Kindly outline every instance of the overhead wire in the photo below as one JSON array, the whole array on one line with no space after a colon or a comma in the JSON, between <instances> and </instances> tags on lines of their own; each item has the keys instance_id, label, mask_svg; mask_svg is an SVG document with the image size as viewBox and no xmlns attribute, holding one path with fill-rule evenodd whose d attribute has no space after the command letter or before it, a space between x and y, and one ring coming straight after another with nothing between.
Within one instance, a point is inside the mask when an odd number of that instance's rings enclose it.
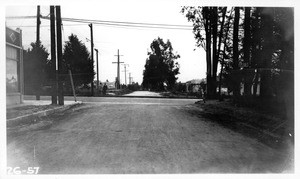
<instances>
[{"instance_id":1,"label":"overhead wire","mask_svg":"<svg viewBox=\"0 0 300 179\"><path fill-rule=\"evenodd\" d=\"M74 18L63 18L61 19L69 20L82 21L95 22L106 23L123 24L141 25L158 26L162 26L179 27L192 27L187 25L183 25L167 24L151 23L134 22L130 22L118 21L113 21L97 20L82 19Z\"/></svg>"},{"instance_id":2,"label":"overhead wire","mask_svg":"<svg viewBox=\"0 0 300 179\"><path fill-rule=\"evenodd\" d=\"M148 25L142 24L142 22L139 26L138 23L133 24L121 23L105 22L99 21L83 20L67 18L62 18L63 21L75 22L84 23L91 23L101 25L112 26L127 27L140 28L144 28L161 29L165 29L182 30L191 30L192 27L188 28L184 28L180 26L177 26L177 27L174 25L167 26L166 24L163 26L159 26L158 24Z\"/></svg>"},{"instance_id":3,"label":"overhead wire","mask_svg":"<svg viewBox=\"0 0 300 179\"><path fill-rule=\"evenodd\" d=\"M71 18L62 18L62 21L74 22L83 23L92 23L97 25L101 25L118 27L122 27L139 28L143 28L162 29L181 30L191 30L192 28L192 26L185 25L165 24L153 23L133 22L112 21L98 20L85 19ZM8 19L29 19L36 18L36 16L9 16L5 18ZM41 16L41 19L45 19L50 20L50 17L46 16ZM67 26L76 26L81 24L74 25L71 25L71 24ZM32 27L30 26L25 26L28 27Z\"/></svg>"},{"instance_id":4,"label":"overhead wire","mask_svg":"<svg viewBox=\"0 0 300 179\"><path fill-rule=\"evenodd\" d=\"M192 30L192 26L184 25L167 24L151 23L128 22L116 21L95 20L88 19L68 18L62 18L62 21L73 23L71 24L62 24L63 36L65 42L65 34L63 26L83 26L89 23L94 23L97 27L98 25L111 27L120 28L132 29L132 28L140 30L149 28L152 29L161 29L182 30ZM33 19L37 17L35 16L9 16L5 18L8 19L12 19L10 20L21 19ZM41 19L48 20L50 20L50 18L47 14L47 16L41 16ZM34 25L25 25L21 27L37 27ZM48 27L51 25L42 25L39 27ZM75 23L77 23L78 24L73 24Z\"/></svg>"}]
</instances>

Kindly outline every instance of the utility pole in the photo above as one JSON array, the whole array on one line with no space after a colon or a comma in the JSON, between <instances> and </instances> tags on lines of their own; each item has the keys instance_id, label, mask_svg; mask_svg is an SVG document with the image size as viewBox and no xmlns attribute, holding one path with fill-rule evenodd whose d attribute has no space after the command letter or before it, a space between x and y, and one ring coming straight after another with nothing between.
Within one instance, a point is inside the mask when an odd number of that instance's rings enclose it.
<instances>
[{"instance_id":1,"label":"utility pole","mask_svg":"<svg viewBox=\"0 0 300 179\"><path fill-rule=\"evenodd\" d=\"M40 40L40 23L41 25L40 16L40 7L38 4L37 9L37 27L36 32L37 30L36 35L36 42L38 43Z\"/></svg>"},{"instance_id":2,"label":"utility pole","mask_svg":"<svg viewBox=\"0 0 300 179\"><path fill-rule=\"evenodd\" d=\"M57 78L56 61L56 55L55 32L55 12L54 6L50 6L50 27L51 45L51 55L52 67L51 72L53 80L52 87L52 95L51 100L52 98L52 104L57 104Z\"/></svg>"},{"instance_id":3,"label":"utility pole","mask_svg":"<svg viewBox=\"0 0 300 179\"><path fill-rule=\"evenodd\" d=\"M131 73L129 73L129 86L131 83Z\"/></svg>"},{"instance_id":4,"label":"utility pole","mask_svg":"<svg viewBox=\"0 0 300 179\"><path fill-rule=\"evenodd\" d=\"M133 80L133 77L131 77L131 73L129 73L129 84L132 84Z\"/></svg>"},{"instance_id":5,"label":"utility pole","mask_svg":"<svg viewBox=\"0 0 300 179\"><path fill-rule=\"evenodd\" d=\"M37 26L36 31L36 44L38 45L40 42L40 23L41 25L40 16L40 7L38 4L37 9L37 24L36 28ZM36 100L40 100L40 82L42 81L38 80L38 84L36 84ZM35 55L38 56L38 54ZM39 60L38 58L37 60Z\"/></svg>"},{"instance_id":6,"label":"utility pole","mask_svg":"<svg viewBox=\"0 0 300 179\"><path fill-rule=\"evenodd\" d=\"M126 70L126 66L130 66L127 64L122 64L124 65L125 79L125 85L127 85L127 81L126 72L127 74Z\"/></svg>"},{"instance_id":7,"label":"utility pole","mask_svg":"<svg viewBox=\"0 0 300 179\"><path fill-rule=\"evenodd\" d=\"M117 89L120 89L120 63L124 63L125 62L120 62L120 56L124 56L123 55L119 55L119 48L118 51L117 55L114 55L118 57L118 61L116 62L111 62L113 63L117 63Z\"/></svg>"},{"instance_id":8,"label":"utility pole","mask_svg":"<svg viewBox=\"0 0 300 179\"><path fill-rule=\"evenodd\" d=\"M89 25L91 33L91 52L92 66L94 65L94 56L93 51L94 51L93 36L93 28L92 23L90 24ZM94 75L91 82L91 94L93 97L94 93Z\"/></svg>"},{"instance_id":9,"label":"utility pole","mask_svg":"<svg viewBox=\"0 0 300 179\"><path fill-rule=\"evenodd\" d=\"M96 61L97 75L97 89L99 92L99 76L98 63L98 49L95 49L96 53Z\"/></svg>"},{"instance_id":10,"label":"utility pole","mask_svg":"<svg viewBox=\"0 0 300 179\"><path fill-rule=\"evenodd\" d=\"M58 73L59 77L58 88L59 93L58 98L59 105L64 105L63 87L62 72L62 40L61 27L62 23L61 18L61 13L60 6L56 6L56 21L57 39L57 57L58 69Z\"/></svg>"}]
</instances>

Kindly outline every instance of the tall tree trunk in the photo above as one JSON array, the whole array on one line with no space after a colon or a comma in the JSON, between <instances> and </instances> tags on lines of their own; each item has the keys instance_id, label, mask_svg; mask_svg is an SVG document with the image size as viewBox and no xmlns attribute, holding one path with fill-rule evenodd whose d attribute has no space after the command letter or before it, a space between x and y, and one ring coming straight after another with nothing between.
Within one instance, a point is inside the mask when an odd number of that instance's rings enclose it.
<instances>
[{"instance_id":1,"label":"tall tree trunk","mask_svg":"<svg viewBox=\"0 0 300 179\"><path fill-rule=\"evenodd\" d=\"M260 68L261 54L261 46L262 36L260 28L261 28L261 23L260 16L262 8L260 7L256 7L253 13L253 17L254 17L251 22L252 29L251 30L252 34L251 41L251 58L250 60L252 69L253 68L255 68L255 72L253 82L252 80L253 90L253 96L257 96L258 95L257 91L258 83L258 77L260 73L260 70L257 68Z\"/></svg>"},{"instance_id":2,"label":"tall tree trunk","mask_svg":"<svg viewBox=\"0 0 300 179\"><path fill-rule=\"evenodd\" d=\"M243 41L244 49L244 63L246 63L246 66L244 72L244 92L246 96L249 96L251 93L251 83L252 77L250 72L252 71L249 69L250 63L250 26L250 7L245 7L245 12L244 29L244 43Z\"/></svg>"},{"instance_id":3,"label":"tall tree trunk","mask_svg":"<svg viewBox=\"0 0 300 179\"><path fill-rule=\"evenodd\" d=\"M223 34L223 29L225 20L226 10L227 12L227 7L224 7L222 10L222 20L220 29L219 38L218 43L219 41L218 47L217 58L219 61L221 46ZM219 81L219 100L222 100L221 91L222 79L223 65L224 61L224 57L223 56L222 60L220 72ZM222 43L224 43L224 49L225 49L226 40ZM228 32L227 30L226 35ZM224 51L223 49L223 54L224 52Z\"/></svg>"},{"instance_id":4,"label":"tall tree trunk","mask_svg":"<svg viewBox=\"0 0 300 179\"><path fill-rule=\"evenodd\" d=\"M233 93L234 97L235 97L239 96L240 92L240 88L239 73L239 55L238 44L239 40L238 36L239 28L240 8L239 7L235 7L234 27L233 32L233 74L232 72L233 80Z\"/></svg>"},{"instance_id":5,"label":"tall tree trunk","mask_svg":"<svg viewBox=\"0 0 300 179\"><path fill-rule=\"evenodd\" d=\"M216 80L217 71L218 57L217 45L218 29L218 11L217 7L213 7L212 12L212 32L213 44L212 48L213 52L212 57L213 57L212 62L213 60L212 77L212 95L214 99L216 96L216 89L217 85Z\"/></svg>"},{"instance_id":6,"label":"tall tree trunk","mask_svg":"<svg viewBox=\"0 0 300 179\"><path fill-rule=\"evenodd\" d=\"M222 41L223 35L224 26L225 20L225 16L227 11L227 7L224 7L222 10L222 20L220 28L219 38L218 43L219 41L218 46L218 50L217 54L218 58L219 59L221 48ZM230 20L230 16L229 19L227 20ZM227 32L226 34L228 34Z\"/></svg>"},{"instance_id":7,"label":"tall tree trunk","mask_svg":"<svg viewBox=\"0 0 300 179\"><path fill-rule=\"evenodd\" d=\"M207 80L206 91L208 98L210 98L212 94L211 93L212 84L211 79L211 26L210 15L210 11L208 7L204 7L203 10L203 16L205 20L204 27L205 25L206 39L206 55L207 71L206 78Z\"/></svg>"},{"instance_id":8,"label":"tall tree trunk","mask_svg":"<svg viewBox=\"0 0 300 179\"><path fill-rule=\"evenodd\" d=\"M272 95L271 80L271 67L273 48L273 8L264 8L261 15L262 24L262 28L261 29L263 34L262 49L261 67L263 68L261 74L261 89L260 91L261 97L266 98L270 97Z\"/></svg>"}]
</instances>

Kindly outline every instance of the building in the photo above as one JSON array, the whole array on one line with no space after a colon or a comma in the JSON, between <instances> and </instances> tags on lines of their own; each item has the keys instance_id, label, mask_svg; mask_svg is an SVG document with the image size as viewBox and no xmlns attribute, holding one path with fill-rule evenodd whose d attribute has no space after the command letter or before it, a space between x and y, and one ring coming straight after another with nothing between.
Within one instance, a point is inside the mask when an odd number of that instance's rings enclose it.
<instances>
[{"instance_id":1,"label":"building","mask_svg":"<svg viewBox=\"0 0 300 179\"><path fill-rule=\"evenodd\" d=\"M22 31L19 29L14 30L7 27L6 28L6 105L10 105L19 104L23 102L24 87L23 66L23 58L22 37Z\"/></svg>"},{"instance_id":2,"label":"building","mask_svg":"<svg viewBox=\"0 0 300 179\"><path fill-rule=\"evenodd\" d=\"M199 93L199 91L201 87L201 83L207 84L206 83L205 79L194 79L189 81L188 81L184 84L186 84L186 92L195 93Z\"/></svg>"}]
</instances>

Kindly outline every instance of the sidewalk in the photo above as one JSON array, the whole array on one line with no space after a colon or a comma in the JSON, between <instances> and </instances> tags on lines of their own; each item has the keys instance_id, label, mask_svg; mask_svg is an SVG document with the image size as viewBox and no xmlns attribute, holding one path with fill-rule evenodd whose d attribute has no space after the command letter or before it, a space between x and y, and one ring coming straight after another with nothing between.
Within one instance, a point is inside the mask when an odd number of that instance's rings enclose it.
<instances>
[{"instance_id":1,"label":"sidewalk","mask_svg":"<svg viewBox=\"0 0 300 179\"><path fill-rule=\"evenodd\" d=\"M23 100L25 101L21 104L10 106L8 106L6 111L7 127L12 127L20 125L28 124L32 124L37 122L41 119L40 118L57 112L64 111L82 103L83 102L68 101L64 101L64 105L63 106L57 105L53 105L52 106L51 101L39 100L40 101L34 100Z\"/></svg>"}]
</instances>

